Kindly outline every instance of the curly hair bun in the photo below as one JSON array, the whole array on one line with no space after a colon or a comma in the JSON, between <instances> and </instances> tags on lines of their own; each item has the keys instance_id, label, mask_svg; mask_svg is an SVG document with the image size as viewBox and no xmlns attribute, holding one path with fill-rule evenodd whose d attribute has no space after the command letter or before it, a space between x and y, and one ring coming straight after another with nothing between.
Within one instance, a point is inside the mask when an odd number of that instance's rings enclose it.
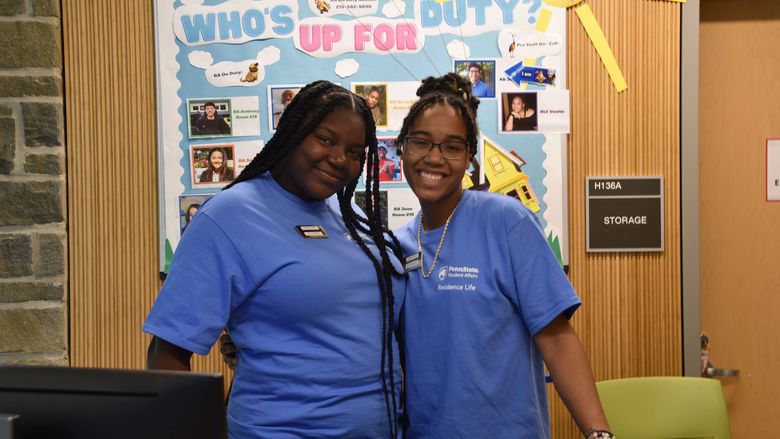
<instances>
[{"instance_id":1,"label":"curly hair bun","mask_svg":"<svg viewBox=\"0 0 780 439\"><path fill-rule=\"evenodd\" d=\"M475 114L479 105L480 100L472 95L471 86L470 82L461 76L454 73L449 73L439 77L430 76L422 80L422 84L417 90L416 94L421 98L432 94L440 94L452 96L465 102L471 111Z\"/></svg>"}]
</instances>

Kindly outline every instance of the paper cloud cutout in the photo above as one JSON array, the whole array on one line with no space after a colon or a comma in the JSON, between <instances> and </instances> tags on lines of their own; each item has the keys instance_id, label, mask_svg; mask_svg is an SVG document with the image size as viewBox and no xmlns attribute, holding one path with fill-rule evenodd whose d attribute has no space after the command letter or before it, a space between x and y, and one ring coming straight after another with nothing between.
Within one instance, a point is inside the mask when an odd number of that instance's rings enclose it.
<instances>
[{"instance_id":1,"label":"paper cloud cutout","mask_svg":"<svg viewBox=\"0 0 780 439\"><path fill-rule=\"evenodd\" d=\"M211 53L203 51L193 51L187 56L191 65L204 70L205 77L209 83L217 87L243 86L247 87L259 85L264 79L266 66L279 62L282 52L276 47L272 45L265 48L258 53L256 59L245 60L236 62L232 61L225 61L214 63Z\"/></svg>"},{"instance_id":2,"label":"paper cloud cutout","mask_svg":"<svg viewBox=\"0 0 780 439\"><path fill-rule=\"evenodd\" d=\"M470 48L467 44L460 40L451 40L447 45L447 50L450 57L455 59L462 58L466 58L470 57Z\"/></svg>"},{"instance_id":3,"label":"paper cloud cutout","mask_svg":"<svg viewBox=\"0 0 780 439\"><path fill-rule=\"evenodd\" d=\"M401 16L405 14L406 2L399 0L389 0L382 9L382 13L385 17L390 18L396 18Z\"/></svg>"},{"instance_id":4,"label":"paper cloud cutout","mask_svg":"<svg viewBox=\"0 0 780 439\"><path fill-rule=\"evenodd\" d=\"M279 61L281 57L281 53L280 49L272 45L265 48L258 53L257 59L262 65L267 66L275 63Z\"/></svg>"},{"instance_id":5,"label":"paper cloud cutout","mask_svg":"<svg viewBox=\"0 0 780 439\"><path fill-rule=\"evenodd\" d=\"M212 56L210 53L203 51L193 51L188 55L188 59L191 65L198 68L205 69L212 65L214 61Z\"/></svg>"},{"instance_id":6,"label":"paper cloud cutout","mask_svg":"<svg viewBox=\"0 0 780 439\"><path fill-rule=\"evenodd\" d=\"M497 44L503 58L537 58L562 53L563 42L560 34L531 32L522 30L504 29L498 34Z\"/></svg>"},{"instance_id":7,"label":"paper cloud cutout","mask_svg":"<svg viewBox=\"0 0 780 439\"><path fill-rule=\"evenodd\" d=\"M354 75L359 69L359 63L355 60L350 58L341 60L336 63L335 72L339 77L344 78Z\"/></svg>"}]
</instances>

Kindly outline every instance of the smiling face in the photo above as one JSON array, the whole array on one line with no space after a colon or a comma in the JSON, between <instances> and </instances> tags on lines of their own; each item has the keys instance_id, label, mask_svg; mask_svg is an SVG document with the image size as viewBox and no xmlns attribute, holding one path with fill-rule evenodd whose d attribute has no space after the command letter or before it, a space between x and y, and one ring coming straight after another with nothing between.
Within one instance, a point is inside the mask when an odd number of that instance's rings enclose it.
<instances>
[{"instance_id":1,"label":"smiling face","mask_svg":"<svg viewBox=\"0 0 780 439\"><path fill-rule=\"evenodd\" d=\"M293 99L295 95L293 91L291 90L284 90L281 95L281 101L284 106L288 105Z\"/></svg>"},{"instance_id":2,"label":"smiling face","mask_svg":"<svg viewBox=\"0 0 780 439\"><path fill-rule=\"evenodd\" d=\"M470 81L472 85L477 83L480 79L481 78L481 74L480 70L476 67L470 67L468 71L469 82Z\"/></svg>"},{"instance_id":3,"label":"smiling face","mask_svg":"<svg viewBox=\"0 0 780 439\"><path fill-rule=\"evenodd\" d=\"M336 107L301 142L298 146L289 153L272 171L273 177L282 188L306 201L324 200L334 194L358 176L366 145L365 125L361 116L350 109Z\"/></svg>"},{"instance_id":4,"label":"smiling face","mask_svg":"<svg viewBox=\"0 0 780 439\"><path fill-rule=\"evenodd\" d=\"M216 109L215 107L210 105L206 105L204 110L208 119L214 119L216 111Z\"/></svg>"},{"instance_id":5,"label":"smiling face","mask_svg":"<svg viewBox=\"0 0 780 439\"><path fill-rule=\"evenodd\" d=\"M215 169L219 169L223 166L224 162L224 158L222 152L219 150L214 149L211 153L209 159L211 166Z\"/></svg>"},{"instance_id":6,"label":"smiling face","mask_svg":"<svg viewBox=\"0 0 780 439\"><path fill-rule=\"evenodd\" d=\"M378 91L374 90L372 90L369 94L367 98L367 102L368 106L372 109L376 107L379 101L380 95Z\"/></svg>"},{"instance_id":7,"label":"smiling face","mask_svg":"<svg viewBox=\"0 0 780 439\"><path fill-rule=\"evenodd\" d=\"M215 169L220 169L224 163L224 159L222 151L216 149L211 151L209 159L211 166Z\"/></svg>"},{"instance_id":8,"label":"smiling face","mask_svg":"<svg viewBox=\"0 0 780 439\"><path fill-rule=\"evenodd\" d=\"M512 106L512 112L516 113L520 113L523 109L524 108L524 104L522 98L519 96L517 96L513 98L511 106Z\"/></svg>"},{"instance_id":9,"label":"smiling face","mask_svg":"<svg viewBox=\"0 0 780 439\"><path fill-rule=\"evenodd\" d=\"M469 165L470 153L466 152L461 159L444 159L439 146L434 146L427 155L412 155L404 150L402 155L403 163L403 171L411 188L419 200L424 211L424 215L429 215L425 210L443 212L448 216L460 198L462 191L462 180L465 172ZM467 142L467 127L458 111L447 104L437 104L423 111L411 124L407 135L427 140L436 143L451 141Z\"/></svg>"}]
</instances>

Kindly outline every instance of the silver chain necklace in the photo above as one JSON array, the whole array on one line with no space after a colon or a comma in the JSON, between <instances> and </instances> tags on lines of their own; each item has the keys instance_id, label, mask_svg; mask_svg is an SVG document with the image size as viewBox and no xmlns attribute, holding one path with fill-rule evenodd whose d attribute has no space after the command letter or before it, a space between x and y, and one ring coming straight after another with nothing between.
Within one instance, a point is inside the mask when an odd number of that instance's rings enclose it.
<instances>
[{"instance_id":1,"label":"silver chain necklace","mask_svg":"<svg viewBox=\"0 0 780 439\"><path fill-rule=\"evenodd\" d=\"M424 279L429 278L433 271L438 260L440 251L443 245L444 240L446 236L449 224L457 208L457 204L446 220L442 234L432 264L427 272L424 267L423 253L421 241L422 221L422 210L420 213L420 218L418 224L417 236L418 250L420 253L420 272Z\"/></svg>"}]
</instances>

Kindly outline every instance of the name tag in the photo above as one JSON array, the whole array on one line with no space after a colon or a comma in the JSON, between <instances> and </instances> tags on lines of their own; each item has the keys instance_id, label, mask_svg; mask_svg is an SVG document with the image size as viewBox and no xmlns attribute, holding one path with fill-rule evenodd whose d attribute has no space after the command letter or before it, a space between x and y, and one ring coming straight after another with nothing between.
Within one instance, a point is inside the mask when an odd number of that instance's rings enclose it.
<instances>
[{"instance_id":1,"label":"name tag","mask_svg":"<svg viewBox=\"0 0 780 439\"><path fill-rule=\"evenodd\" d=\"M299 233L303 237L307 239L324 239L329 238L327 234L324 230L322 226L316 225L296 225L296 229Z\"/></svg>"},{"instance_id":2,"label":"name tag","mask_svg":"<svg viewBox=\"0 0 780 439\"><path fill-rule=\"evenodd\" d=\"M417 252L407 257L404 260L404 269L405 273L407 273L420 269L421 252Z\"/></svg>"}]
</instances>

